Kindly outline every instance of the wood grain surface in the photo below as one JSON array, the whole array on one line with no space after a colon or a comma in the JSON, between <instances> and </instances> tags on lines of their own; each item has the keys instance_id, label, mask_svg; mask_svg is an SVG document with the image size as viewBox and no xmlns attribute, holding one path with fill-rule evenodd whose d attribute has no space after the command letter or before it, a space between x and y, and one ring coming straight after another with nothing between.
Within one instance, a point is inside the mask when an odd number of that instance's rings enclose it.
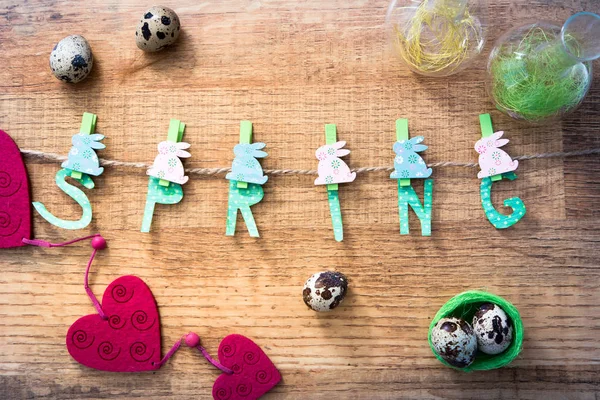
<instances>
[{"instance_id":1,"label":"wood grain surface","mask_svg":"<svg viewBox=\"0 0 600 400\"><path fill-rule=\"evenodd\" d=\"M182 334L195 330L213 356L223 336L235 332L253 338L279 367L284 379L265 399L597 399L600 395L600 164L598 156L521 162L518 180L494 185L494 202L518 195L527 206L527 216L510 230L497 231L488 223L481 208L476 168L441 168L434 171L433 237L421 237L417 218L411 215L412 235L399 236L396 186L387 173L366 173L339 189L345 228L345 242L334 242L325 189L313 186L314 176L272 177L265 186L265 199L252 209L262 237L250 239L240 219L236 237L224 236L228 183L223 177L192 177L185 187L184 201L174 206L157 206L151 234L139 233L148 182L143 170L108 167L89 194L95 216L87 230L73 232L55 228L35 214L34 237L57 242L101 231L110 247L98 255L91 274L91 289L100 297L109 282L126 273L140 276L153 290L162 318L163 355ZM544 126L526 126L495 111L485 92L485 63L493 42L506 29L532 19L562 21L578 10L600 12L598 0L499 0L490 2L489 39L483 56L461 74L443 80L416 76L397 62L387 47L384 20L387 0L216 1L163 1L180 15L183 31L177 46L156 54L144 54L135 45L134 30L139 17L152 4L137 0L103 1L0 0L0 126L23 148L66 154L85 110L98 114L97 131L107 136L101 158L152 163L158 142L166 138L170 117L187 123L184 139L193 145L186 167L230 167L241 119L253 120L255 140L268 143L264 168L316 169L315 149L324 142L324 123L337 123L339 137L353 153L346 159L352 167L393 165L394 119L408 117L411 134L426 136L426 161L476 161L472 145L480 137L478 114L491 111L495 127L507 131L511 156L600 147L600 74L595 72L595 84L581 109L562 122ZM167 365L155 373L120 374L97 371L76 364L65 348L65 331L80 316L95 312L83 289L83 273L91 248L84 244L59 249L23 248L0 251L0 399L43 398L54 399L140 398L209 399L218 371L190 349L181 349ZM516 304L525 324L524 352L507 369L466 374L446 368L433 357L426 341L429 321L448 298L467 289L486 289ZM52 45L69 34L83 34L92 46L96 64L88 80L74 86L56 81L47 64ZM350 294L335 312L317 315L302 304L302 284L312 273L327 269L340 270L350 278ZM41 201L59 217L77 219L81 210L53 184L59 164L26 158L34 200Z\"/></svg>"}]
</instances>

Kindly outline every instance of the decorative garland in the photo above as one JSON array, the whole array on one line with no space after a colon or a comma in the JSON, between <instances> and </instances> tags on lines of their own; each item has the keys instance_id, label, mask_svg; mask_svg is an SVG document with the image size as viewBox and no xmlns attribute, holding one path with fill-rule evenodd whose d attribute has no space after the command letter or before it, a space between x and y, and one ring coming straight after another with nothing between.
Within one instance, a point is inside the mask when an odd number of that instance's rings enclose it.
<instances>
[{"instance_id":1,"label":"decorative garland","mask_svg":"<svg viewBox=\"0 0 600 400\"><path fill-rule=\"evenodd\" d=\"M581 150L541 153L513 157L514 160L522 161L540 159L566 158L591 155L600 154L600 148L590 148ZM21 153L25 156L44 161L57 162L64 162L68 157L53 153L29 149L20 149ZM125 161L104 159L100 158L100 163L105 167L118 167L147 170L152 164L140 162L129 162ZM185 172L192 175L207 176L218 176L225 175L233 170L227 167L217 167L215 168L185 168ZM318 175L318 170L288 169L263 169L264 174L273 176L298 175ZM427 163L427 167L436 168L456 167L463 168L474 168L479 167L479 163L469 162L447 161L440 161L442 162ZM359 174L375 172L390 172L394 171L394 166L373 166L367 167L351 168L351 171Z\"/></svg>"},{"instance_id":2,"label":"decorative garland","mask_svg":"<svg viewBox=\"0 0 600 400\"><path fill-rule=\"evenodd\" d=\"M234 147L234 157L232 168L207 168L185 169L181 159L189 157L190 144L181 141L185 130L185 124L173 118L170 123L167 140L159 143L157 155L152 165L99 159L95 151L106 148L100 141L105 137L94 132L97 118L95 114L84 113L80 130L72 139L73 146L66 158L56 154L29 150L20 151L6 133L4 140L10 143L6 151L14 159L12 165L22 164L20 153L46 160L62 161L62 169L56 173L56 182L60 189L75 200L83 210L80 220L70 221L57 218L40 202L32 202L36 211L51 224L66 229L82 229L90 223L92 218L92 206L84 192L66 181L69 176L88 189L95 188L91 176L99 176L105 169L99 165L146 168L149 176L148 191L141 231L149 233L156 204L175 204L181 201L184 195L183 185L190 179L185 173L208 176L226 174L225 178L230 181L225 235L235 236L238 210L242 216L251 237L260 237L251 207L264 199L263 185L268 179L268 175L318 175L314 184L326 186L335 241L343 241L342 210L338 195L338 184L354 182L357 173L367 172L392 171L390 178L397 180L400 235L409 234L409 205L421 221L421 236L431 236L433 189L432 168L454 166L471 168L478 166L482 169L477 176L481 179L480 194L485 215L496 229L510 228L527 214L525 204L517 197L505 199L502 205L512 209L509 216L497 211L491 201L492 184L506 178L509 182L517 178L515 172L521 160L593 154L600 154L600 149L596 148L569 152L543 153L513 158L500 148L508 143L503 131L494 132L489 114L480 115L482 138L475 143L474 148L479 154L478 163L442 162L427 164L421 155L428 147L422 144L425 139L422 135L410 138L407 119L397 119L396 124L396 141L393 146L395 167L365 167L352 169L340 158L349 154L345 141L338 141L336 124L325 124L326 144L317 149L315 155L319 163L318 170L305 170L283 169L263 171L259 159L267 156L265 143L252 143L252 121L242 121L240 125L240 143ZM425 179L423 203L418 197L411 184L414 179ZM9 247L20 244L4 238L0 243L0 247ZM16 213L30 221L26 205ZM18 174L20 181L27 181L24 166ZM30 231L18 238L29 239ZM6 185L11 186L9 173ZM7 217L10 222L10 213L4 212Z\"/></svg>"}]
</instances>

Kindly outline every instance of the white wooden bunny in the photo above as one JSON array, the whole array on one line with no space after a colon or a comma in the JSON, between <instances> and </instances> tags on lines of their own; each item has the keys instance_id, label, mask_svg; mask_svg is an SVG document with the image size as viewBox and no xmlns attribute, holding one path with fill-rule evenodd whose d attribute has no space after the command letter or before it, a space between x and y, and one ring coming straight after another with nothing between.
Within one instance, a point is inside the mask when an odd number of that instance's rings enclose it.
<instances>
[{"instance_id":1,"label":"white wooden bunny","mask_svg":"<svg viewBox=\"0 0 600 400\"><path fill-rule=\"evenodd\" d=\"M179 158L186 158L191 156L190 153L184 150L189 148L190 144L183 142L179 142L163 141L158 144L158 154L155 159L152 167L147 170L147 175L179 184L184 184L188 181L189 177L184 175L185 173L183 165Z\"/></svg>"},{"instance_id":2,"label":"white wooden bunny","mask_svg":"<svg viewBox=\"0 0 600 400\"><path fill-rule=\"evenodd\" d=\"M318 168L318 177L315 181L315 185L320 185L340 183L351 182L355 180L356 176L356 172L351 172L347 164L339 158L350 154L350 150L344 149L342 148L346 145L346 141L339 141L333 144L321 146L315 153L316 157L319 161Z\"/></svg>"},{"instance_id":3,"label":"white wooden bunny","mask_svg":"<svg viewBox=\"0 0 600 400\"><path fill-rule=\"evenodd\" d=\"M516 170L518 166L518 161L511 158L509 154L498 148L503 146L510 141L507 139L500 139L504 133L502 130L494 133L488 137L478 140L474 147L479 154L479 165L481 170L478 174L479 179Z\"/></svg>"}]
</instances>

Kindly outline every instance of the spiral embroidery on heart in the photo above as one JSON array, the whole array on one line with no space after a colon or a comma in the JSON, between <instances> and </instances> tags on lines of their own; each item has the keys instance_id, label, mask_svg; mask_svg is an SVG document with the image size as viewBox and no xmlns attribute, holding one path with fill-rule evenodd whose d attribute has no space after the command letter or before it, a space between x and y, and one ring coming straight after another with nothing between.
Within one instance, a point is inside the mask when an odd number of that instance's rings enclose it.
<instances>
[{"instance_id":1,"label":"spiral embroidery on heart","mask_svg":"<svg viewBox=\"0 0 600 400\"><path fill-rule=\"evenodd\" d=\"M12 178L8 173L4 171L0 171L0 189L4 189L8 188L11 184L12 182ZM17 193L21 187L22 183L23 182L18 182L18 184L14 191L10 193L8 193L0 194L0 197L10 197Z\"/></svg>"},{"instance_id":2,"label":"spiral embroidery on heart","mask_svg":"<svg viewBox=\"0 0 600 400\"><path fill-rule=\"evenodd\" d=\"M259 361L260 357L259 355L254 353L250 351L249 351L245 353L243 358L244 362L250 365L254 365Z\"/></svg>"},{"instance_id":3,"label":"spiral embroidery on heart","mask_svg":"<svg viewBox=\"0 0 600 400\"><path fill-rule=\"evenodd\" d=\"M10 224L11 219L9 214L5 212L0 212L0 228L7 228Z\"/></svg>"},{"instance_id":4,"label":"spiral embroidery on heart","mask_svg":"<svg viewBox=\"0 0 600 400\"><path fill-rule=\"evenodd\" d=\"M11 185L10 184L12 180L10 175L6 172L4 171L0 171L0 188L6 188Z\"/></svg>"},{"instance_id":5,"label":"spiral embroidery on heart","mask_svg":"<svg viewBox=\"0 0 600 400\"><path fill-rule=\"evenodd\" d=\"M215 394L218 400L226 400L230 398L231 396L231 391L229 388L225 387L221 387L215 391Z\"/></svg>"},{"instance_id":6,"label":"spiral embroidery on heart","mask_svg":"<svg viewBox=\"0 0 600 400\"><path fill-rule=\"evenodd\" d=\"M121 317L118 315L113 315L108 318L108 320L109 326L113 329L121 329L125 326L126 322L126 320L121 320Z\"/></svg>"},{"instance_id":7,"label":"spiral embroidery on heart","mask_svg":"<svg viewBox=\"0 0 600 400\"><path fill-rule=\"evenodd\" d=\"M138 362L145 362L149 360L154 354L154 349L148 356L147 351L147 347L144 343L140 342L134 342L130 348L130 354L133 359Z\"/></svg>"},{"instance_id":8,"label":"spiral embroidery on heart","mask_svg":"<svg viewBox=\"0 0 600 400\"><path fill-rule=\"evenodd\" d=\"M226 357L231 357L235 354L236 350L235 345L232 345L228 344L222 347L222 349L223 355Z\"/></svg>"},{"instance_id":9,"label":"spiral embroidery on heart","mask_svg":"<svg viewBox=\"0 0 600 400\"><path fill-rule=\"evenodd\" d=\"M132 326L136 329L140 331L145 331L151 329L154 324L156 320L154 318L152 321L148 326L148 318L147 313L141 310L137 310L139 311L134 312L131 319L132 319Z\"/></svg>"},{"instance_id":10,"label":"spiral embroidery on heart","mask_svg":"<svg viewBox=\"0 0 600 400\"><path fill-rule=\"evenodd\" d=\"M103 341L98 347L98 354L102 359L107 361L111 361L115 359L119 356L121 349L119 348L115 353L114 348L114 347L112 343L108 341Z\"/></svg>"},{"instance_id":11,"label":"spiral embroidery on heart","mask_svg":"<svg viewBox=\"0 0 600 400\"><path fill-rule=\"evenodd\" d=\"M127 290L123 285L116 285L112 290L111 294L114 300L119 303L125 303L129 301L133 297L134 291L132 290L128 295Z\"/></svg>"},{"instance_id":12,"label":"spiral embroidery on heart","mask_svg":"<svg viewBox=\"0 0 600 400\"><path fill-rule=\"evenodd\" d=\"M10 215L4 212L0 212L0 228L5 229L9 227L11 222L11 218ZM11 232L5 233L0 234L0 237L8 237L13 235L20 229L22 221L22 219L20 219L15 228Z\"/></svg>"},{"instance_id":13,"label":"spiral embroidery on heart","mask_svg":"<svg viewBox=\"0 0 600 400\"><path fill-rule=\"evenodd\" d=\"M95 339L94 335L89 342L88 344L88 336L86 332L82 330L78 330L73 333L72 338L72 343L79 349L86 349L90 347L93 343Z\"/></svg>"},{"instance_id":14,"label":"spiral embroidery on heart","mask_svg":"<svg viewBox=\"0 0 600 400\"><path fill-rule=\"evenodd\" d=\"M236 393L241 396L243 397L247 396L252 392L252 388L251 384L247 383L240 383L236 388Z\"/></svg>"},{"instance_id":15,"label":"spiral embroidery on heart","mask_svg":"<svg viewBox=\"0 0 600 400\"><path fill-rule=\"evenodd\" d=\"M242 369L238 364L234 364L231 368L232 371L237 374L238 373L240 373Z\"/></svg>"},{"instance_id":16,"label":"spiral embroidery on heart","mask_svg":"<svg viewBox=\"0 0 600 400\"><path fill-rule=\"evenodd\" d=\"M271 379L271 373L267 371L263 370L259 370L256 374L255 379L258 383L263 384L264 384L268 383Z\"/></svg>"}]
</instances>

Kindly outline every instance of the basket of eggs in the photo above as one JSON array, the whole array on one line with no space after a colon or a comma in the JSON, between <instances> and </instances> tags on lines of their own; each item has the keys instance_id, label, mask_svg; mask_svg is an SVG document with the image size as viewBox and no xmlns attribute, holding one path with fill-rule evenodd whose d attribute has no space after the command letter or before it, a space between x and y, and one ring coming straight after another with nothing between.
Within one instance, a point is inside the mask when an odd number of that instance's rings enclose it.
<instances>
[{"instance_id":1,"label":"basket of eggs","mask_svg":"<svg viewBox=\"0 0 600 400\"><path fill-rule=\"evenodd\" d=\"M500 297L490 293L479 291L468 291L457 295L444 304L434 317L430 325L428 338L430 346L435 356L445 365L462 371L490 370L502 367L513 361L521 351L524 333L523 324L519 313L514 305Z\"/></svg>"}]
</instances>

